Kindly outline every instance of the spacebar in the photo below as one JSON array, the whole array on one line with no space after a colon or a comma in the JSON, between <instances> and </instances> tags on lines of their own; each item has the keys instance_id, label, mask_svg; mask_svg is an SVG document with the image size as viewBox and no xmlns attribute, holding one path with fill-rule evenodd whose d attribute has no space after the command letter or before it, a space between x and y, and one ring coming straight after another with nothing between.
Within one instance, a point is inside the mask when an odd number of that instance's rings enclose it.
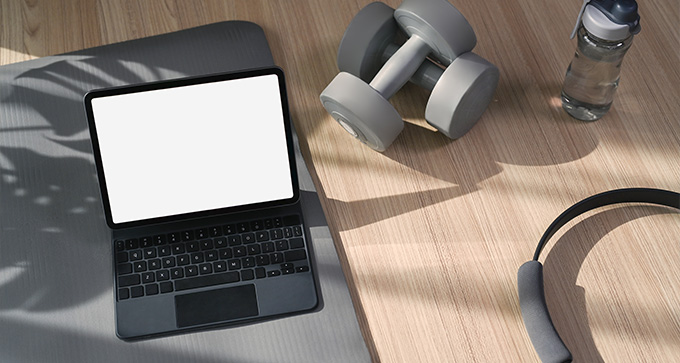
<instances>
[{"instance_id":1,"label":"spacebar","mask_svg":"<svg viewBox=\"0 0 680 363\"><path fill-rule=\"evenodd\" d=\"M220 274L210 275L192 278L180 280L175 281L175 291L178 291L196 288L228 283L238 282L240 280L238 272L234 271Z\"/></svg>"}]
</instances>

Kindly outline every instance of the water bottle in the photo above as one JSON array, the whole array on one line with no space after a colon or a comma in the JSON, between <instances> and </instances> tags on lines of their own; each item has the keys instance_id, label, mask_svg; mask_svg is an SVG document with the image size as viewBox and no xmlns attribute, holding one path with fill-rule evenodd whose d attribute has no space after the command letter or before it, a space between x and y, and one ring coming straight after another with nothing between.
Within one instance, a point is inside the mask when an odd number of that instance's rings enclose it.
<instances>
[{"instance_id":1,"label":"water bottle","mask_svg":"<svg viewBox=\"0 0 680 363\"><path fill-rule=\"evenodd\" d=\"M633 36L640 31L640 18L637 12L637 4L635 0L585 0L570 38L577 34L577 47L575 55L567 70L561 94L563 108L574 118L585 121L593 121L602 117L610 109L619 81L620 68L625 54L632 44Z\"/></svg>"}]
</instances>

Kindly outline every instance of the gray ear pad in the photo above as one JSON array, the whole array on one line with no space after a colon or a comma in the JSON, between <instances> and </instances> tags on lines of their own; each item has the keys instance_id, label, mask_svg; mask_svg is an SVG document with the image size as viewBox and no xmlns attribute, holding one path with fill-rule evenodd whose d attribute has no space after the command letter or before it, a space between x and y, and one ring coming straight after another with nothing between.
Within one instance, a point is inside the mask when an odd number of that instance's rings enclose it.
<instances>
[{"instance_id":1,"label":"gray ear pad","mask_svg":"<svg viewBox=\"0 0 680 363\"><path fill-rule=\"evenodd\" d=\"M533 260L525 263L519 268L518 275L518 286L520 305L522 316L527 330L534 347L543 363L547 363L572 362L572 356L567 348L559 336L551 320L544 295L543 278L543 267L540 262Z\"/></svg>"}]
</instances>

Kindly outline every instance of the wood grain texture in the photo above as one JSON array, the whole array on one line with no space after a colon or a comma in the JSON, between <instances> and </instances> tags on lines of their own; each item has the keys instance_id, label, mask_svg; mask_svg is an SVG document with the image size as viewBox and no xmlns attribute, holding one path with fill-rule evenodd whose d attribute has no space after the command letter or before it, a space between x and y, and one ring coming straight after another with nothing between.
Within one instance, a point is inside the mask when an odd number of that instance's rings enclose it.
<instances>
[{"instance_id":1,"label":"wood grain texture","mask_svg":"<svg viewBox=\"0 0 680 363\"><path fill-rule=\"evenodd\" d=\"M680 28L676 25L680 9L678 0L639 1L642 27L623 63L620 86L612 110L601 120L591 123L577 122L560 109L559 91L576 43L568 38L581 3L577 1L517 0L451 0L477 31L478 44L474 51L498 66L502 77L493 101L477 125L466 136L452 142L423 121L428 92L409 84L391 100L406 122L405 130L385 153L377 153L357 143L325 113L317 96L337 73L336 50L347 24L368 1L178 1L75 1L1 0L0 5L0 65L227 20L249 20L263 26L276 61L287 73L292 115L349 281L363 330L377 362L538 361L521 320L516 289L516 270L531 255L545 227L568 206L592 194L613 188L641 186L680 190ZM555 236L544 253L547 300L556 326L579 362L626 361L670 362L680 360L680 242L680 215L664 208L638 206L630 208L612 207L583 216ZM395 8L400 1L386 1Z\"/></svg>"}]
</instances>

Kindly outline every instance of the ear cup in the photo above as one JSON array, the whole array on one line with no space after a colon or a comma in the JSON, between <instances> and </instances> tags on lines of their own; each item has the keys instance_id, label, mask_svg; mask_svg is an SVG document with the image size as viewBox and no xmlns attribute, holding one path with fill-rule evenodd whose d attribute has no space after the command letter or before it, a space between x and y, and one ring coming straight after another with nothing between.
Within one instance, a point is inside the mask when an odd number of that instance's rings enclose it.
<instances>
[{"instance_id":1,"label":"ear cup","mask_svg":"<svg viewBox=\"0 0 680 363\"><path fill-rule=\"evenodd\" d=\"M343 128L366 145L378 151L383 151L393 142L404 127L402 118L390 103L379 93L365 82L353 75L345 72L340 72L321 94L320 98L324 107Z\"/></svg>"},{"instance_id":2,"label":"ear cup","mask_svg":"<svg viewBox=\"0 0 680 363\"><path fill-rule=\"evenodd\" d=\"M532 342L542 362L544 363L555 362L553 363L571 362L572 358L571 354L559 336L552 322L545 300L544 294L542 264L537 261L533 260L523 264L518 271L518 289L519 293L520 307L525 326Z\"/></svg>"},{"instance_id":3,"label":"ear cup","mask_svg":"<svg viewBox=\"0 0 680 363\"><path fill-rule=\"evenodd\" d=\"M499 71L495 66L476 54L469 52L459 56L448 66L434 87L426 106L425 117L430 124L447 136L453 139L459 138L469 131L476 123L488 106L492 99L499 80Z\"/></svg>"}]
</instances>

